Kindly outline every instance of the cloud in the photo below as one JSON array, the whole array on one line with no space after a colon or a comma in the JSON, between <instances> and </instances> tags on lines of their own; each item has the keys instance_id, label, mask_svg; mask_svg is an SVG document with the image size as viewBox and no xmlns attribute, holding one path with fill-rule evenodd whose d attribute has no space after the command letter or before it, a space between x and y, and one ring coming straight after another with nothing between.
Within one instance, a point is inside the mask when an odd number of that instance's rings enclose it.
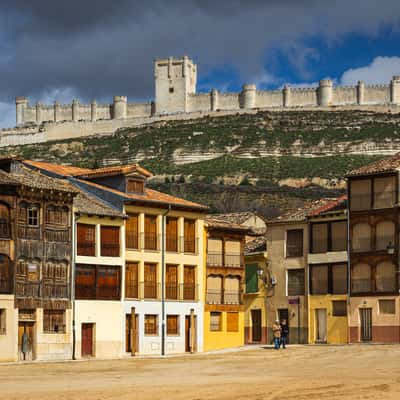
<instances>
[{"instance_id":1,"label":"cloud","mask_svg":"<svg viewBox=\"0 0 400 400\"><path fill-rule=\"evenodd\" d=\"M359 80L363 80L367 84L381 83L388 84L394 75L400 75L400 57L384 57L380 56L375 58L369 65L362 67L350 69L344 72L340 80L341 85L355 85Z\"/></svg>"},{"instance_id":2,"label":"cloud","mask_svg":"<svg viewBox=\"0 0 400 400\"><path fill-rule=\"evenodd\" d=\"M318 50L305 44L307 38L316 35L325 43L331 43L350 33L374 35L384 26L395 29L399 24L400 4L399 0L382 0L378 7L376 0L363 0L362 7L360 0L337 0L333 2L313 0L166 0L72 0L66 1L42 0L1 0L0 5L0 101L13 105L15 96L28 96L32 103L42 98L44 94L67 90L85 102L94 98L111 102L113 94L127 95L130 100L153 98L153 60L158 57L190 55L198 64L200 77L211 76L213 71L227 65L231 67L241 82L258 82L266 86L273 79L268 58L273 50L279 48L290 64L297 66L305 81L316 78L307 75L307 61L319 59Z\"/></svg>"}]
</instances>

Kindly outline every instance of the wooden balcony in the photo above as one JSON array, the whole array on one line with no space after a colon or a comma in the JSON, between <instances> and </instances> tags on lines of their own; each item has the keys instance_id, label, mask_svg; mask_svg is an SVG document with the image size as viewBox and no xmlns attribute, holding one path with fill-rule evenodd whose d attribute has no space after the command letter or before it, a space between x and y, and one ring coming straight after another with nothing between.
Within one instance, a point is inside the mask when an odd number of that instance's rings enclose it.
<instances>
[{"instance_id":1,"label":"wooden balcony","mask_svg":"<svg viewBox=\"0 0 400 400\"><path fill-rule=\"evenodd\" d=\"M118 285L107 286L101 285L91 285L77 284L75 288L75 298L78 300L120 300L121 295L120 292L120 286Z\"/></svg>"},{"instance_id":2,"label":"wooden balcony","mask_svg":"<svg viewBox=\"0 0 400 400\"><path fill-rule=\"evenodd\" d=\"M214 267L224 267L239 268L243 268L243 255L239 253L232 253L212 252L207 252L207 266Z\"/></svg>"},{"instance_id":3,"label":"wooden balcony","mask_svg":"<svg viewBox=\"0 0 400 400\"><path fill-rule=\"evenodd\" d=\"M231 291L219 289L207 289L206 294L206 304L231 304L238 305L242 304L240 291Z\"/></svg>"}]
</instances>

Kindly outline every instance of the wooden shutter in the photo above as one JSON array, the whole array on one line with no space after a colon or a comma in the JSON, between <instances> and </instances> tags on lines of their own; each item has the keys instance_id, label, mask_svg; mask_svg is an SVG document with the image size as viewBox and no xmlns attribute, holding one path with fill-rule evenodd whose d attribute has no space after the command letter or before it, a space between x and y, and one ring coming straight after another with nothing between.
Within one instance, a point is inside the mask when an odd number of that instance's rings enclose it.
<instances>
[{"instance_id":1,"label":"wooden shutter","mask_svg":"<svg viewBox=\"0 0 400 400\"><path fill-rule=\"evenodd\" d=\"M186 266L185 264L184 269L184 299L187 300L195 300L195 286L196 280L195 276L196 268L193 266Z\"/></svg>"},{"instance_id":2,"label":"wooden shutter","mask_svg":"<svg viewBox=\"0 0 400 400\"><path fill-rule=\"evenodd\" d=\"M370 179L362 179L358 180L350 180L350 206L351 210L363 210L371 208L371 192L372 184Z\"/></svg>"},{"instance_id":3,"label":"wooden shutter","mask_svg":"<svg viewBox=\"0 0 400 400\"><path fill-rule=\"evenodd\" d=\"M147 298L156 298L157 296L157 264L145 263L144 266L144 297Z\"/></svg>"},{"instance_id":4,"label":"wooden shutter","mask_svg":"<svg viewBox=\"0 0 400 400\"><path fill-rule=\"evenodd\" d=\"M185 219L184 224L184 252L191 253L195 253L195 220L193 220Z\"/></svg>"},{"instance_id":5,"label":"wooden shutter","mask_svg":"<svg viewBox=\"0 0 400 400\"><path fill-rule=\"evenodd\" d=\"M259 289L258 286L258 277L257 273L258 267L255 263L251 265L246 265L245 275L246 287L246 293L257 293Z\"/></svg>"},{"instance_id":6,"label":"wooden shutter","mask_svg":"<svg viewBox=\"0 0 400 400\"><path fill-rule=\"evenodd\" d=\"M95 256L95 225L83 224L77 224L77 255L86 256Z\"/></svg>"},{"instance_id":7,"label":"wooden shutter","mask_svg":"<svg viewBox=\"0 0 400 400\"><path fill-rule=\"evenodd\" d=\"M239 313L237 312L227 312L227 331L230 332L238 332L239 330Z\"/></svg>"},{"instance_id":8,"label":"wooden shutter","mask_svg":"<svg viewBox=\"0 0 400 400\"><path fill-rule=\"evenodd\" d=\"M96 271L95 266L89 265L83 265L76 265L75 284L75 297L78 299L95 299L96 287Z\"/></svg>"},{"instance_id":9,"label":"wooden shutter","mask_svg":"<svg viewBox=\"0 0 400 400\"><path fill-rule=\"evenodd\" d=\"M332 246L331 251L346 251L347 249L347 222L345 221L340 221L336 222L332 222L331 225L331 234Z\"/></svg>"},{"instance_id":10,"label":"wooden shutter","mask_svg":"<svg viewBox=\"0 0 400 400\"><path fill-rule=\"evenodd\" d=\"M223 242L221 239L209 238L207 242L207 265L212 266L223 266Z\"/></svg>"},{"instance_id":11,"label":"wooden shutter","mask_svg":"<svg viewBox=\"0 0 400 400\"><path fill-rule=\"evenodd\" d=\"M166 298L168 299L177 300L178 298L178 267L177 265L173 265L167 264L166 267Z\"/></svg>"},{"instance_id":12,"label":"wooden shutter","mask_svg":"<svg viewBox=\"0 0 400 400\"><path fill-rule=\"evenodd\" d=\"M303 255L303 230L301 229L295 229L291 230L287 230L286 246L286 256L289 257L299 257Z\"/></svg>"},{"instance_id":13,"label":"wooden shutter","mask_svg":"<svg viewBox=\"0 0 400 400\"><path fill-rule=\"evenodd\" d=\"M101 256L118 257L120 254L120 239L119 241L120 233L120 228L113 226L101 226Z\"/></svg>"},{"instance_id":14,"label":"wooden shutter","mask_svg":"<svg viewBox=\"0 0 400 400\"><path fill-rule=\"evenodd\" d=\"M324 253L328 251L328 224L326 223L319 223L317 224L312 224L312 253Z\"/></svg>"},{"instance_id":15,"label":"wooden shutter","mask_svg":"<svg viewBox=\"0 0 400 400\"><path fill-rule=\"evenodd\" d=\"M178 335L179 333L178 328L178 324L179 316L177 315L167 315L167 335Z\"/></svg>"},{"instance_id":16,"label":"wooden shutter","mask_svg":"<svg viewBox=\"0 0 400 400\"><path fill-rule=\"evenodd\" d=\"M294 270L289 270L287 271L288 277L288 296L303 296L305 292L305 290L304 269L292 269Z\"/></svg>"},{"instance_id":17,"label":"wooden shutter","mask_svg":"<svg viewBox=\"0 0 400 400\"><path fill-rule=\"evenodd\" d=\"M229 240L225 241L225 257L224 264L225 266L236 267L240 267L241 265L241 242L237 240Z\"/></svg>"},{"instance_id":18,"label":"wooden shutter","mask_svg":"<svg viewBox=\"0 0 400 400\"><path fill-rule=\"evenodd\" d=\"M152 215L146 215L145 218L145 249L150 250L157 250L157 217Z\"/></svg>"},{"instance_id":19,"label":"wooden shutter","mask_svg":"<svg viewBox=\"0 0 400 400\"><path fill-rule=\"evenodd\" d=\"M125 226L126 232L126 248L131 249L138 249L139 247L139 215L135 214L131 214L133 215L129 215L129 217L127 221Z\"/></svg>"},{"instance_id":20,"label":"wooden shutter","mask_svg":"<svg viewBox=\"0 0 400 400\"><path fill-rule=\"evenodd\" d=\"M157 315L151 315L147 314L149 315L145 315L145 335L158 335L158 320Z\"/></svg>"},{"instance_id":21,"label":"wooden shutter","mask_svg":"<svg viewBox=\"0 0 400 400\"><path fill-rule=\"evenodd\" d=\"M347 286L347 264L336 264L331 266L332 272L332 293L335 294L346 294L348 289Z\"/></svg>"},{"instance_id":22,"label":"wooden shutter","mask_svg":"<svg viewBox=\"0 0 400 400\"><path fill-rule=\"evenodd\" d=\"M178 249L178 222L177 218L170 217L166 217L166 250L176 252Z\"/></svg>"},{"instance_id":23,"label":"wooden shutter","mask_svg":"<svg viewBox=\"0 0 400 400\"><path fill-rule=\"evenodd\" d=\"M102 299L119 300L120 294L120 267L102 266L97 266L97 298Z\"/></svg>"},{"instance_id":24,"label":"wooden shutter","mask_svg":"<svg viewBox=\"0 0 400 400\"><path fill-rule=\"evenodd\" d=\"M311 269L311 294L316 295L328 294L328 266L326 265L320 265L316 266L312 266Z\"/></svg>"},{"instance_id":25,"label":"wooden shutter","mask_svg":"<svg viewBox=\"0 0 400 400\"><path fill-rule=\"evenodd\" d=\"M219 331L222 329L221 318L222 315L221 312L210 312L210 331Z\"/></svg>"},{"instance_id":26,"label":"wooden shutter","mask_svg":"<svg viewBox=\"0 0 400 400\"><path fill-rule=\"evenodd\" d=\"M130 262L126 264L125 275L125 297L130 298L138 298L138 281L139 263Z\"/></svg>"}]
</instances>

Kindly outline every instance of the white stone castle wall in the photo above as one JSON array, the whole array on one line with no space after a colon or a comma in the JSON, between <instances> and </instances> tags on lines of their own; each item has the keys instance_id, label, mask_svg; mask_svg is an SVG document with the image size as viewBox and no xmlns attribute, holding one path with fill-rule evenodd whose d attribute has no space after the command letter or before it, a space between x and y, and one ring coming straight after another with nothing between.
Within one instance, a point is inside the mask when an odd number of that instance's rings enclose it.
<instances>
[{"instance_id":1,"label":"white stone castle wall","mask_svg":"<svg viewBox=\"0 0 400 400\"><path fill-rule=\"evenodd\" d=\"M283 92L280 90L272 90L270 91L257 91L256 94L256 102L255 106L258 108L277 107L282 107L283 105Z\"/></svg>"},{"instance_id":2,"label":"white stone castle wall","mask_svg":"<svg viewBox=\"0 0 400 400\"><path fill-rule=\"evenodd\" d=\"M152 107L150 102L146 102L148 103L128 103L127 108L127 116L128 118L133 117L150 117L152 112Z\"/></svg>"},{"instance_id":3,"label":"white stone castle wall","mask_svg":"<svg viewBox=\"0 0 400 400\"><path fill-rule=\"evenodd\" d=\"M290 88L290 106L317 106L318 102L317 89L315 88Z\"/></svg>"},{"instance_id":4,"label":"white stone castle wall","mask_svg":"<svg viewBox=\"0 0 400 400\"><path fill-rule=\"evenodd\" d=\"M337 87L333 89L333 98L332 100L333 104L341 105L350 104L357 104L357 88L353 86L354 87Z\"/></svg>"},{"instance_id":5,"label":"white stone castle wall","mask_svg":"<svg viewBox=\"0 0 400 400\"><path fill-rule=\"evenodd\" d=\"M390 102L390 89L389 85L373 85L369 86L365 86L365 94L364 103L367 104L386 104Z\"/></svg>"},{"instance_id":6,"label":"white stone castle wall","mask_svg":"<svg viewBox=\"0 0 400 400\"><path fill-rule=\"evenodd\" d=\"M240 109L240 104L239 93L220 93L218 97L218 109L221 110L236 110Z\"/></svg>"},{"instance_id":7,"label":"white stone castle wall","mask_svg":"<svg viewBox=\"0 0 400 400\"><path fill-rule=\"evenodd\" d=\"M202 93L198 94L193 94L189 95L188 100L188 106L189 112L208 111L212 110L211 109L211 97L209 93Z\"/></svg>"}]
</instances>

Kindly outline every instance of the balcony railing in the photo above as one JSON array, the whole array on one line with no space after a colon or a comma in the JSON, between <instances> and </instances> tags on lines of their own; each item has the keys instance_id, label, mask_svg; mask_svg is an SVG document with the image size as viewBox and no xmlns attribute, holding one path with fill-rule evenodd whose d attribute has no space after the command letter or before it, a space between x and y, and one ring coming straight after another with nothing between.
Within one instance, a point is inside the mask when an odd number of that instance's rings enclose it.
<instances>
[{"instance_id":1,"label":"balcony railing","mask_svg":"<svg viewBox=\"0 0 400 400\"><path fill-rule=\"evenodd\" d=\"M396 191L389 191L387 192L383 192L375 193L373 197L373 204L371 204L371 197L369 193L365 194L355 194L351 195L350 202L350 206L352 211L359 211L371 209L376 209L391 208L395 206L396 202Z\"/></svg>"},{"instance_id":2,"label":"balcony railing","mask_svg":"<svg viewBox=\"0 0 400 400\"><path fill-rule=\"evenodd\" d=\"M141 248L145 250L153 250L155 251L160 250L160 235L159 235L155 233L143 233L143 232L140 234L141 238Z\"/></svg>"},{"instance_id":3,"label":"balcony railing","mask_svg":"<svg viewBox=\"0 0 400 400\"><path fill-rule=\"evenodd\" d=\"M176 235L175 237L173 236L171 237L167 235L165 241L166 239L166 251L171 252L178 252L178 238Z\"/></svg>"},{"instance_id":4,"label":"balcony railing","mask_svg":"<svg viewBox=\"0 0 400 400\"><path fill-rule=\"evenodd\" d=\"M153 299L160 300L162 295L161 290L161 284L153 282L142 282L138 283L130 283L125 288L125 298L144 299ZM171 283L165 283L165 300L186 301L198 301L198 284L186 283L181 284Z\"/></svg>"},{"instance_id":5,"label":"balcony railing","mask_svg":"<svg viewBox=\"0 0 400 400\"><path fill-rule=\"evenodd\" d=\"M105 242L101 243L101 252L100 250L101 256L112 257L119 257L120 255L120 244L118 243L103 243Z\"/></svg>"},{"instance_id":6,"label":"balcony railing","mask_svg":"<svg viewBox=\"0 0 400 400\"><path fill-rule=\"evenodd\" d=\"M68 284L64 283L43 283L42 290L42 297L45 298L69 299L69 289Z\"/></svg>"},{"instance_id":7,"label":"balcony railing","mask_svg":"<svg viewBox=\"0 0 400 400\"><path fill-rule=\"evenodd\" d=\"M166 283L165 288L165 295L166 299L171 300L178 300L179 296L179 287L177 283Z\"/></svg>"},{"instance_id":8,"label":"balcony railing","mask_svg":"<svg viewBox=\"0 0 400 400\"><path fill-rule=\"evenodd\" d=\"M241 304L241 296L240 291L236 290L225 290L211 289L207 289L206 294L206 304L233 304L237 305Z\"/></svg>"},{"instance_id":9,"label":"balcony railing","mask_svg":"<svg viewBox=\"0 0 400 400\"><path fill-rule=\"evenodd\" d=\"M139 284L136 282L129 282L131 283L127 283L125 287L125 297L128 298L136 299L139 298Z\"/></svg>"},{"instance_id":10,"label":"balcony railing","mask_svg":"<svg viewBox=\"0 0 400 400\"><path fill-rule=\"evenodd\" d=\"M196 284L186 283L182 283L184 284L180 284L180 292L181 294L180 299L185 300L193 300L193 301L197 300L198 296L197 295L197 286Z\"/></svg>"},{"instance_id":11,"label":"balcony railing","mask_svg":"<svg viewBox=\"0 0 400 400\"><path fill-rule=\"evenodd\" d=\"M382 278L376 277L376 292L380 292L380 293L384 292L388 292L392 293L396 291L397 284L396 283L396 279L395 277L391 278Z\"/></svg>"},{"instance_id":12,"label":"balcony railing","mask_svg":"<svg viewBox=\"0 0 400 400\"><path fill-rule=\"evenodd\" d=\"M190 253L197 254L197 250L198 246L197 245L198 241L197 239L199 238L192 238L182 237L181 239L183 243L183 252L186 253Z\"/></svg>"},{"instance_id":13,"label":"balcony railing","mask_svg":"<svg viewBox=\"0 0 400 400\"><path fill-rule=\"evenodd\" d=\"M75 287L75 298L79 300L120 300L120 287L116 285L104 286L106 285L91 285L77 284Z\"/></svg>"},{"instance_id":14,"label":"balcony railing","mask_svg":"<svg viewBox=\"0 0 400 400\"><path fill-rule=\"evenodd\" d=\"M395 241L395 239L394 235L386 235L384 236L377 236L376 239L376 247L375 245L376 250L384 250L386 251L389 245L394 245Z\"/></svg>"},{"instance_id":15,"label":"balcony railing","mask_svg":"<svg viewBox=\"0 0 400 400\"><path fill-rule=\"evenodd\" d=\"M160 287L159 283L158 283L151 281L140 282L143 289L143 298L146 299L158 299L160 295Z\"/></svg>"},{"instance_id":16,"label":"balcony railing","mask_svg":"<svg viewBox=\"0 0 400 400\"><path fill-rule=\"evenodd\" d=\"M17 232L17 236L21 239L39 240L40 238L40 227L33 227L25 225L18 225Z\"/></svg>"},{"instance_id":17,"label":"balcony railing","mask_svg":"<svg viewBox=\"0 0 400 400\"><path fill-rule=\"evenodd\" d=\"M226 267L230 267L239 268L243 267L242 260L242 254L238 253L232 253L212 252L207 252L207 266L221 267L225 266Z\"/></svg>"},{"instance_id":18,"label":"balcony railing","mask_svg":"<svg viewBox=\"0 0 400 400\"><path fill-rule=\"evenodd\" d=\"M135 232L127 231L126 234L126 248L129 249L139 249L139 234Z\"/></svg>"},{"instance_id":19,"label":"balcony railing","mask_svg":"<svg viewBox=\"0 0 400 400\"><path fill-rule=\"evenodd\" d=\"M15 287L15 293L16 297L20 297L37 298L41 297L41 282L17 281L16 280Z\"/></svg>"},{"instance_id":20,"label":"balcony railing","mask_svg":"<svg viewBox=\"0 0 400 400\"><path fill-rule=\"evenodd\" d=\"M45 231L45 237L47 241L52 242L68 242L69 240L69 230L68 228L60 229L53 229L47 228Z\"/></svg>"},{"instance_id":21,"label":"balcony railing","mask_svg":"<svg viewBox=\"0 0 400 400\"><path fill-rule=\"evenodd\" d=\"M79 243L78 241L77 248L77 255L80 256L90 256L94 257L96 252L95 249L95 243Z\"/></svg>"}]
</instances>

